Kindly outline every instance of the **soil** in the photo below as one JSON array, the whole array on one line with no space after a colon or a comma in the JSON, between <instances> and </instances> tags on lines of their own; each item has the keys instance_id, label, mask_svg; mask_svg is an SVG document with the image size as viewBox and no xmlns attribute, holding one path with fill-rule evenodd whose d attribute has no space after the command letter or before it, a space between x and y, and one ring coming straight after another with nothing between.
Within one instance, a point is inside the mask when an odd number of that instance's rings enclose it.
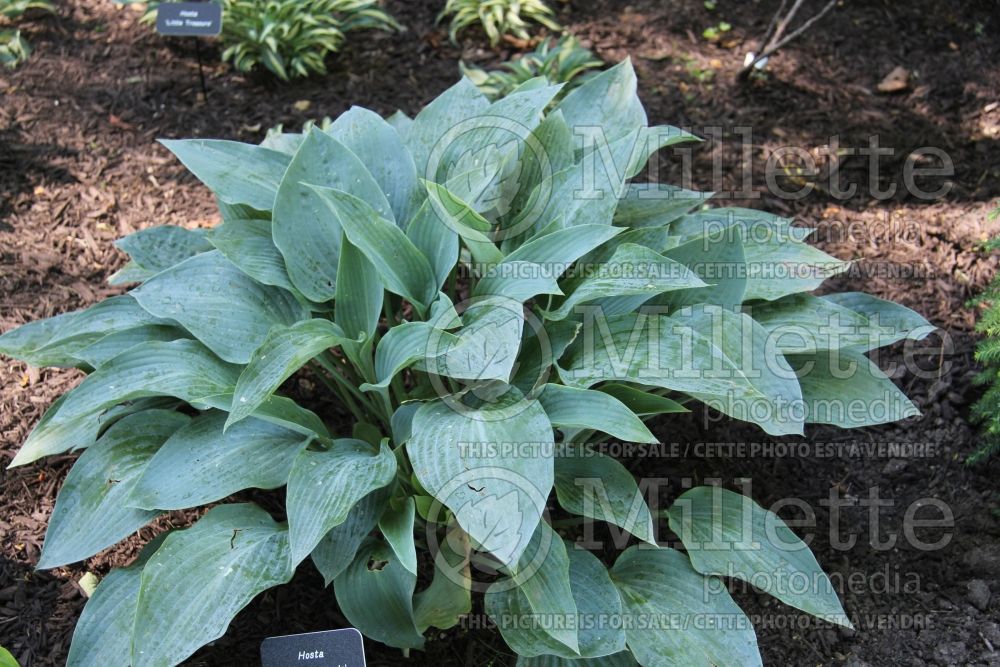
<instances>
[{"instance_id":1,"label":"soil","mask_svg":"<svg viewBox=\"0 0 1000 667\"><path fill-rule=\"evenodd\" d=\"M827 427L809 428L805 438L771 439L743 424L700 413L654 423L653 431L674 448L624 459L637 475L666 481L658 493L665 507L684 487L714 478L735 489L749 478L754 499L767 507L784 498L803 498L815 512L814 529L804 528L819 561L838 583L855 631L813 622L758 592L734 585L736 599L753 618L767 665L1000 665L1000 553L996 459L972 468L963 462L981 443L967 416L978 391L972 384L975 310L965 304L993 277L998 261L979 252L979 243L998 230L986 217L1000 191L1000 21L995 2L843 3L806 35L772 58L765 76L740 84L734 77L780 3L773 1L703 3L699 0L574 0L558 3L561 21L609 63L631 54L651 120L721 137L692 151L663 155L661 179L707 190L736 193L735 202L778 212L817 228L816 243L838 257L857 260L854 271L829 282L827 290L859 289L900 302L926 315L940 330L922 343L896 346L875 356L924 413L904 423L849 432ZM210 195L154 140L197 136L259 141L273 124L297 129L306 119L335 116L355 103L386 114L398 108L412 114L456 79L458 59L489 65L512 54L485 49L485 39L470 33L460 48L451 47L434 21L440 3L387 0L387 8L409 29L401 35L370 34L351 40L324 76L284 86L263 75L244 76L219 63L217 50L204 49L208 96L201 95L193 41L161 38L139 23L136 9L99 0L67 0L53 16L35 18L21 27L36 52L21 69L0 73L0 330L90 304L116 292L104 279L124 262L112 241L149 225L210 226L218 221ZM142 543L164 528L189 524L192 517L173 512L120 545L74 566L43 572L33 570L56 493L75 456L68 454L0 473L0 641L27 667L61 665L85 597L77 581L86 571L102 574L133 559ZM189 665L256 665L260 641L267 636L345 626L332 594L308 565L290 583L261 595L235 619L226 635L187 661ZM77 371L36 369L5 359L0 364L0 462L4 467L47 406L82 377ZM405 661L398 651L368 641L369 665L513 665L513 655L494 632L459 627L444 633ZM954 174L919 181L926 191L944 185L948 193L923 200L901 185L907 158L917 147L938 147L952 159ZM872 136L891 151L875 176L865 155L844 155L838 163L842 182L859 185L853 197L835 197L822 146L867 147ZM777 198L767 186L769 159L786 191L805 183L792 162L776 160L784 146L801 146L818 160L813 190L801 199ZM882 95L877 84L898 65L910 74L906 90ZM939 518L942 506L953 514L952 528L924 527L906 535L913 518ZM886 504L876 509L853 503L834 517L828 499L867 500L875 493ZM716 44L702 38L702 30L725 20L733 26ZM750 452L708 443L758 443L766 448ZM738 142L741 126L754 128L746 156ZM247 494L270 508L281 504L272 493ZM313 387L301 380L292 390L310 400ZM910 443L909 451L892 450L888 443ZM875 191L898 184L891 197ZM753 165L747 182L739 164ZM919 546L946 538L936 549ZM936 165L932 155L916 165Z\"/></svg>"}]
</instances>

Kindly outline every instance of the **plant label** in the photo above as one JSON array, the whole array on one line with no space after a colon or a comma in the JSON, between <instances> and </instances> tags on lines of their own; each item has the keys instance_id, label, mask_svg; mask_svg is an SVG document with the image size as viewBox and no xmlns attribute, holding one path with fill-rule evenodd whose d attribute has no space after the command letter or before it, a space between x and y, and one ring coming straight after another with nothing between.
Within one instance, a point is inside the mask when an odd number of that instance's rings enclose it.
<instances>
[{"instance_id":1,"label":"plant label","mask_svg":"<svg viewBox=\"0 0 1000 667\"><path fill-rule=\"evenodd\" d=\"M362 634L354 628L342 629L266 638L261 646L262 667L365 667L365 661Z\"/></svg>"},{"instance_id":2,"label":"plant label","mask_svg":"<svg viewBox=\"0 0 1000 667\"><path fill-rule=\"evenodd\" d=\"M162 35L171 36L216 36L220 34L222 26L222 10L221 5L214 2L184 2L172 3L166 2L160 4L157 8L156 31Z\"/></svg>"}]
</instances>

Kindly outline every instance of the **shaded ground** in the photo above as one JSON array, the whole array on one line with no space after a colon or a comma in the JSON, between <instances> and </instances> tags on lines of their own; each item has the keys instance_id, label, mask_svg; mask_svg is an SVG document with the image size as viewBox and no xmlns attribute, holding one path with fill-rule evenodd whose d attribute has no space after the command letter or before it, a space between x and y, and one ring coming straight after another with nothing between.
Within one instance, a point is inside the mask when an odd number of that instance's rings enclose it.
<instances>
[{"instance_id":1,"label":"shaded ground","mask_svg":"<svg viewBox=\"0 0 1000 667\"><path fill-rule=\"evenodd\" d=\"M976 390L970 386L973 314L963 306L995 272L996 262L976 254L976 245L991 231L985 215L1000 192L1000 50L995 3L872 2L839 7L818 28L772 61L767 79L737 87L732 78L778 3L718 3L714 13L696 0L672 2L574 0L561 19L607 61L632 55L651 121L685 126L705 136L721 136L690 153L663 157L662 180L736 194L738 202L790 215L818 229L817 240L829 253L858 261L855 272L830 282L829 289L862 289L916 308L946 332L951 346L939 351L941 337L878 355L883 368L907 358L917 358L922 377L904 369L897 378L925 415L908 423L856 432L812 428L806 435L812 454L743 456L731 451L704 452L704 443L764 442L761 432L701 414L662 422L653 431L688 455L633 458L626 462L640 475L669 480L660 493L664 506L684 488L684 480L751 478L753 497L766 506L787 496L805 499L816 511L813 547L824 568L845 582L862 577L842 594L857 631L782 625L802 617L752 591L736 591L740 603L754 618L767 665L1000 665L1000 618L1000 554L995 461L971 470L961 462L978 444L965 419ZM363 35L332 63L329 76L285 87L210 63L208 100L200 99L193 45L184 40L162 40L137 24L138 12L95 0L74 0L24 29L36 52L26 67L0 75L0 329L89 304L113 293L103 281L123 260L110 243L119 236L156 223L208 226L217 221L209 194L153 141L160 137L206 136L257 141L271 124L291 126L359 104L387 114L399 107L412 114L457 78L457 58L486 63L499 58L470 38L462 52L447 45L433 25L436 5L390 0L387 7L410 29L405 35ZM84 598L75 582L87 569L99 574L129 561L152 533L189 520L179 513L166 516L131 540L78 566L34 573L46 521L61 481L75 457L62 456L0 474L0 639L26 666L61 665ZM292 583L264 594L237 617L226 636L191 659L191 665L253 665L264 636L338 627L346 623L316 572L304 566ZM36 370L5 360L0 365L0 463L5 464L50 402L80 378L76 371ZM921 551L903 535L886 551L871 547L872 517L864 506L841 510L839 537L858 536L852 548L833 549L826 498L866 498L873 487L894 505L880 509L877 535L901 534L907 508L937 498L955 514L951 540L941 549ZM495 634L458 628L408 660L411 665L512 664L512 656ZM818 159L814 191L797 202L765 193L768 160L787 145L802 146ZM954 162L954 176L921 181L928 191L948 181L948 195L923 202L899 186L907 155L923 145L943 149ZM842 184L859 184L854 197L831 196L831 161L820 154L836 134L841 147L866 147L872 134L892 150L873 185L868 157L848 154L839 161ZM823 457L819 443L923 443L925 456L873 456L855 452ZM911 71L910 89L891 96L875 92L879 80L897 65ZM749 189L742 180L738 127L753 126ZM399 653L369 641L369 664L401 664ZM723 20L734 26L718 45L705 42L700 31ZM790 164L777 183L790 191L801 181ZM915 536L929 542L942 537L942 529L922 529ZM885 200L873 193L895 182L898 191ZM295 389L308 400L313 389L304 381ZM275 507L274 495L256 494L255 500Z\"/></svg>"}]
</instances>

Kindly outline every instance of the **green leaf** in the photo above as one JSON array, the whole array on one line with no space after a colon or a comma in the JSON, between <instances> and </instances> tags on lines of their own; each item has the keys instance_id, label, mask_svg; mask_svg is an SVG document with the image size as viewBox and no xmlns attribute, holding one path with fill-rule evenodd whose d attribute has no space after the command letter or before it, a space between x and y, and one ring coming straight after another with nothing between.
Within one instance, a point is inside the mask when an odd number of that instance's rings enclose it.
<instances>
[{"instance_id":1,"label":"green leaf","mask_svg":"<svg viewBox=\"0 0 1000 667\"><path fill-rule=\"evenodd\" d=\"M830 580L822 570L808 546L791 531L779 516L762 508L750 498L719 487L702 486L691 489L680 495L668 511L670 529L680 537L695 570L705 575L736 578L748 582L791 606L831 622L852 628Z\"/></svg>"},{"instance_id":2,"label":"green leaf","mask_svg":"<svg viewBox=\"0 0 1000 667\"><path fill-rule=\"evenodd\" d=\"M714 194L710 192L700 192L660 183L629 183L625 195L619 202L614 215L614 225L633 228L661 228L680 218L693 209L705 203Z\"/></svg>"},{"instance_id":3,"label":"green leaf","mask_svg":"<svg viewBox=\"0 0 1000 667\"><path fill-rule=\"evenodd\" d=\"M170 225L162 225L145 229L124 237L115 242L115 246L130 255L130 261L109 278L108 282L113 285L146 280L157 273L201 252L212 250L212 245L206 238L206 234L200 230L192 230Z\"/></svg>"},{"instance_id":4,"label":"green leaf","mask_svg":"<svg viewBox=\"0 0 1000 667\"><path fill-rule=\"evenodd\" d=\"M311 558L323 577L327 586L353 561L359 547L375 527L387 504L390 487L384 487L367 494L351 508L344 522L330 529L311 553Z\"/></svg>"},{"instance_id":5,"label":"green leaf","mask_svg":"<svg viewBox=\"0 0 1000 667\"><path fill-rule=\"evenodd\" d=\"M161 410L151 410L128 416L117 422L75 462L61 489L49 523L38 568L48 569L84 559L128 536L152 520L160 512L129 507L127 502L134 487L156 450L176 431L188 422L189 418L179 413Z\"/></svg>"},{"instance_id":6,"label":"green leaf","mask_svg":"<svg viewBox=\"0 0 1000 667\"><path fill-rule=\"evenodd\" d=\"M899 304L888 301L860 292L850 292L825 295L822 299L850 310L867 319L878 331L876 340L869 342L867 348L857 347L858 351L864 352L877 347L884 347L905 339L921 340L937 328L916 312Z\"/></svg>"},{"instance_id":7,"label":"green leaf","mask_svg":"<svg viewBox=\"0 0 1000 667\"><path fill-rule=\"evenodd\" d=\"M66 667L101 667L105 665L131 664L131 640L143 566L159 547L168 533L161 533L144 547L135 561L127 567L112 569L101 581L83 609L75 626Z\"/></svg>"},{"instance_id":8,"label":"green leaf","mask_svg":"<svg viewBox=\"0 0 1000 667\"><path fill-rule=\"evenodd\" d=\"M831 424L846 428L869 426L892 422L920 415L919 410L874 363L858 351L846 349L822 352L812 355L786 355L788 362L797 373L805 406L805 422Z\"/></svg>"},{"instance_id":9,"label":"green leaf","mask_svg":"<svg viewBox=\"0 0 1000 667\"><path fill-rule=\"evenodd\" d=\"M591 78L567 95L555 108L564 114L566 123L571 129L598 126L604 128L607 140L611 141L647 125L647 117L637 94L637 79L629 58L617 65Z\"/></svg>"},{"instance_id":10,"label":"green leaf","mask_svg":"<svg viewBox=\"0 0 1000 667\"><path fill-rule=\"evenodd\" d=\"M208 231L207 238L225 257L242 271L258 282L282 288L295 295L298 291L291 282L286 269L284 259L274 243L272 236L272 223L268 220L251 218L239 219L228 216L226 212L228 208L223 204L219 207L223 214L224 223Z\"/></svg>"},{"instance_id":11,"label":"green leaf","mask_svg":"<svg viewBox=\"0 0 1000 667\"><path fill-rule=\"evenodd\" d=\"M72 353L74 357L96 369L108 362L120 354L137 346L156 341L165 342L183 339L190 339L190 334L179 327L158 325L146 325L111 333L86 346Z\"/></svg>"},{"instance_id":12,"label":"green leaf","mask_svg":"<svg viewBox=\"0 0 1000 667\"><path fill-rule=\"evenodd\" d=\"M455 230L444 223L429 201L425 200L413 217L406 230L406 235L427 259L435 276L437 289L441 289L459 259L459 237Z\"/></svg>"},{"instance_id":13,"label":"green leaf","mask_svg":"<svg viewBox=\"0 0 1000 667\"><path fill-rule=\"evenodd\" d=\"M371 340L375 333L382 313L384 290L378 270L349 240L343 239L339 261L336 296L335 321L348 337L358 340Z\"/></svg>"},{"instance_id":14,"label":"green leaf","mask_svg":"<svg viewBox=\"0 0 1000 667\"><path fill-rule=\"evenodd\" d=\"M296 565L302 561L331 529L345 521L352 507L369 493L390 483L396 474L396 460L385 442L376 453L368 443L352 439L339 439L334 441L331 448L324 451L303 450L294 461L289 478L286 503L289 521L292 564Z\"/></svg>"},{"instance_id":15,"label":"green leaf","mask_svg":"<svg viewBox=\"0 0 1000 667\"><path fill-rule=\"evenodd\" d=\"M479 114L489 106L489 102L472 82L464 78L425 106L408 126L404 141L412 156L419 176L430 177L427 168L428 159L436 144L451 130L462 122Z\"/></svg>"},{"instance_id":16,"label":"green leaf","mask_svg":"<svg viewBox=\"0 0 1000 667\"><path fill-rule=\"evenodd\" d=\"M610 573L612 579L619 591L623 605L627 644L640 664L680 666L695 665L739 665L747 667L762 665L753 627L721 583L704 577L695 571L686 557L678 551L667 548L653 550L634 545L620 555Z\"/></svg>"},{"instance_id":17,"label":"green leaf","mask_svg":"<svg viewBox=\"0 0 1000 667\"><path fill-rule=\"evenodd\" d=\"M308 316L308 311L288 292L279 288L260 284L241 271L217 250L197 255L157 275L131 293L147 311L159 317L175 320L226 362L246 364L274 325L290 325Z\"/></svg>"},{"instance_id":18,"label":"green leaf","mask_svg":"<svg viewBox=\"0 0 1000 667\"><path fill-rule=\"evenodd\" d=\"M252 355L239 377L234 394L234 398L227 424L227 428L253 414L264 401L289 377L311 359L327 349L339 345L348 339L337 325L327 320L319 319L310 319L297 322L291 326L275 326Z\"/></svg>"},{"instance_id":19,"label":"green leaf","mask_svg":"<svg viewBox=\"0 0 1000 667\"><path fill-rule=\"evenodd\" d=\"M617 460L593 450L581 444L564 444L557 451L555 462L555 488L559 503L567 512L611 523L629 532L645 542L656 545L653 519L645 500L631 473Z\"/></svg>"},{"instance_id":20,"label":"green leaf","mask_svg":"<svg viewBox=\"0 0 1000 667\"><path fill-rule=\"evenodd\" d=\"M510 620L518 621L525 616L543 619L548 622L537 628L529 628L525 631L503 633L506 641L519 653L538 653L544 651L568 656L581 655L581 640L573 623L579 613L570 577L570 560L565 543L543 519L538 524L530 541L509 580L501 580L491 585L486 594L487 613L498 623L502 632ZM595 589L600 582L591 582Z\"/></svg>"},{"instance_id":21,"label":"green leaf","mask_svg":"<svg viewBox=\"0 0 1000 667\"><path fill-rule=\"evenodd\" d=\"M418 630L423 633L431 626L444 630L454 627L459 621L461 616L469 613L472 607L471 590L472 585L468 553L470 549L468 538L461 529L456 528L447 533L444 539L438 543L438 550L434 555L434 572L431 582L427 588L414 595L414 616Z\"/></svg>"},{"instance_id":22,"label":"green leaf","mask_svg":"<svg viewBox=\"0 0 1000 667\"><path fill-rule=\"evenodd\" d=\"M397 373L419 361L426 361L446 352L454 346L457 340L453 335L438 329L430 322L405 322L390 328L380 340L376 348L375 367L377 384L361 384L362 391L368 391L386 388Z\"/></svg>"},{"instance_id":23,"label":"green leaf","mask_svg":"<svg viewBox=\"0 0 1000 667\"><path fill-rule=\"evenodd\" d=\"M223 201L230 204L246 204L258 210L272 210L278 186L289 163L289 157L283 153L258 146L229 141L192 139L188 140L160 140L188 169Z\"/></svg>"},{"instance_id":24,"label":"green leaf","mask_svg":"<svg viewBox=\"0 0 1000 667\"><path fill-rule=\"evenodd\" d=\"M406 497L400 509L395 509L391 506L386 509L379 521L379 528L383 535L394 551L401 565L415 576L417 572L417 556L414 538L415 504L412 497Z\"/></svg>"},{"instance_id":25,"label":"green leaf","mask_svg":"<svg viewBox=\"0 0 1000 667\"><path fill-rule=\"evenodd\" d=\"M91 415L125 401L152 396L172 396L193 404L199 404L212 397L232 392L238 376L239 367L223 362L197 341L179 340L170 342L156 342L124 352L90 375L79 385L68 393L58 412L53 418L54 422L65 423L71 420Z\"/></svg>"},{"instance_id":26,"label":"green leaf","mask_svg":"<svg viewBox=\"0 0 1000 667\"><path fill-rule=\"evenodd\" d=\"M376 113L363 108L354 106L336 119L326 132L338 140L359 157L380 187L388 200L396 220L401 226L411 218L421 195L413 159L396 130Z\"/></svg>"},{"instance_id":27,"label":"green leaf","mask_svg":"<svg viewBox=\"0 0 1000 667\"><path fill-rule=\"evenodd\" d=\"M291 280L306 297L319 303L335 298L338 262L341 239L341 219L327 207L312 186L335 188L363 199L384 217L392 218L391 207L379 186L357 155L327 133L313 129L308 134L292 160L281 182L274 205L272 232L275 244L283 255Z\"/></svg>"},{"instance_id":28,"label":"green leaf","mask_svg":"<svg viewBox=\"0 0 1000 667\"><path fill-rule=\"evenodd\" d=\"M339 220L348 239L378 268L386 289L409 300L421 311L425 311L437 294L436 279L426 258L395 224L380 216L377 211L360 199L341 191L318 187L314 189L322 201Z\"/></svg>"},{"instance_id":29,"label":"green leaf","mask_svg":"<svg viewBox=\"0 0 1000 667\"><path fill-rule=\"evenodd\" d=\"M227 414L218 410L202 414L175 432L151 458L131 492L128 504L133 507L169 510L190 508L214 502L247 488L273 489L284 485L287 481L293 460L310 440L302 435L276 425L256 419L248 419L224 431Z\"/></svg>"},{"instance_id":30,"label":"green leaf","mask_svg":"<svg viewBox=\"0 0 1000 667\"><path fill-rule=\"evenodd\" d=\"M746 273L743 269L746 263L742 239L739 234L730 234L720 239L708 235L695 237L674 248L664 251L664 256L684 264L710 286L705 288L667 293L655 299L654 303L676 309L702 303L731 307L739 306L744 300L748 282Z\"/></svg>"},{"instance_id":31,"label":"green leaf","mask_svg":"<svg viewBox=\"0 0 1000 667\"><path fill-rule=\"evenodd\" d=\"M260 592L290 580L292 573L288 558L288 529L282 524L278 524L261 508L248 503L216 506L188 529L171 533L143 568L132 642L132 665L138 667L180 663L201 646L223 635L232 618Z\"/></svg>"},{"instance_id":32,"label":"green leaf","mask_svg":"<svg viewBox=\"0 0 1000 667\"><path fill-rule=\"evenodd\" d=\"M523 306L519 301L505 297L491 296L474 299L462 315L463 326L454 336L440 335L433 336L428 347L426 367L436 374L458 379L471 380L499 380L505 383L509 380L517 361L524 321Z\"/></svg>"},{"instance_id":33,"label":"green leaf","mask_svg":"<svg viewBox=\"0 0 1000 667\"><path fill-rule=\"evenodd\" d=\"M514 565L526 547L542 514L553 480L552 456L553 433L546 415L537 401L523 398L516 390L512 390L495 402L477 407L455 406L440 400L423 404L414 415L411 438L406 446L414 471L422 486L454 513L461 527L478 543L508 566ZM528 449L516 457L503 456L503 444L523 444Z\"/></svg>"},{"instance_id":34,"label":"green leaf","mask_svg":"<svg viewBox=\"0 0 1000 667\"><path fill-rule=\"evenodd\" d=\"M591 429L603 432L622 440L630 442L653 443L658 442L638 417L624 404L609 394L598 391L568 387L556 384L547 384L538 398L549 419L553 426Z\"/></svg>"},{"instance_id":35,"label":"green leaf","mask_svg":"<svg viewBox=\"0 0 1000 667\"><path fill-rule=\"evenodd\" d=\"M766 330L774 345L783 353L814 353L820 350L838 349L848 347L858 347L864 350L877 341L878 330L870 325L867 318L833 302L810 294L792 294L777 300L748 307L747 311Z\"/></svg>"},{"instance_id":36,"label":"green leaf","mask_svg":"<svg viewBox=\"0 0 1000 667\"><path fill-rule=\"evenodd\" d=\"M694 273L683 265L640 245L627 243L620 246L609 260L597 269L594 275L586 274L577 282L573 291L556 310L545 313L546 318L555 320L564 319L572 313L575 306L606 297L629 296L645 297L634 303L636 307L648 298L664 292L704 287L705 283Z\"/></svg>"},{"instance_id":37,"label":"green leaf","mask_svg":"<svg viewBox=\"0 0 1000 667\"><path fill-rule=\"evenodd\" d=\"M432 209L442 223L461 237L477 262L493 264L503 261L504 255L494 244L489 234L492 225L468 204L443 186L424 179L423 184L426 189Z\"/></svg>"},{"instance_id":38,"label":"green leaf","mask_svg":"<svg viewBox=\"0 0 1000 667\"><path fill-rule=\"evenodd\" d=\"M597 387L597 390L606 393L620 401L632 412L640 417L651 416L661 414L690 412L687 408L673 400L634 386L620 383L608 383Z\"/></svg>"},{"instance_id":39,"label":"green leaf","mask_svg":"<svg viewBox=\"0 0 1000 667\"><path fill-rule=\"evenodd\" d=\"M337 602L347 619L366 636L391 646L399 648L423 648L424 641L414 621L413 596L416 584L416 576L404 568L389 545L376 540L369 540L359 550L351 565L336 577L334 586Z\"/></svg>"},{"instance_id":40,"label":"green leaf","mask_svg":"<svg viewBox=\"0 0 1000 667\"><path fill-rule=\"evenodd\" d=\"M520 657L557 656L567 659L583 657L590 658L617 654L625 650L625 633L621 627L599 619L620 619L622 608L621 601L604 565L591 553L568 544L564 548L568 558L568 578L576 611L569 618L565 613L557 617L534 617L532 608L523 590L496 584L485 594L486 611L497 624L506 642ZM561 622L577 634L579 653L571 652L567 646L555 640L544 628L532 623L533 617L548 623Z\"/></svg>"},{"instance_id":41,"label":"green leaf","mask_svg":"<svg viewBox=\"0 0 1000 667\"><path fill-rule=\"evenodd\" d=\"M562 295L563 293L549 269L540 265L522 261L504 261L489 268L475 285L474 296L502 296L520 302L525 302L537 295L543 294Z\"/></svg>"},{"instance_id":42,"label":"green leaf","mask_svg":"<svg viewBox=\"0 0 1000 667\"><path fill-rule=\"evenodd\" d=\"M505 262L525 261L540 265L548 269L547 275L557 277L578 259L623 231L619 228L602 225L580 225L570 229L559 229L532 239L509 254Z\"/></svg>"},{"instance_id":43,"label":"green leaf","mask_svg":"<svg viewBox=\"0 0 1000 667\"><path fill-rule=\"evenodd\" d=\"M7 649L0 647L0 667L21 667L14 657Z\"/></svg>"}]
</instances>

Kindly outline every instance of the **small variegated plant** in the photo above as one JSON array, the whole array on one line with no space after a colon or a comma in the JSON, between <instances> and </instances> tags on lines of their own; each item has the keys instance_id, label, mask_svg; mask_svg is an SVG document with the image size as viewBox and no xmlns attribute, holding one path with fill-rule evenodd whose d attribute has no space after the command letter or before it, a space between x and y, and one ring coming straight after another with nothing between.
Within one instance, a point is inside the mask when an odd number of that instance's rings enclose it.
<instances>
[{"instance_id":1,"label":"small variegated plant","mask_svg":"<svg viewBox=\"0 0 1000 667\"><path fill-rule=\"evenodd\" d=\"M776 435L801 434L807 422L862 426L910 417L915 407L865 355L871 349L930 331L920 315L861 293L815 296L809 293L846 264L805 243L806 230L757 210L706 207L707 194L636 179L657 149L696 138L671 126L648 126L631 63L625 62L591 79L551 107L561 88L534 78L491 104L468 79L447 90L412 119L352 108L324 129L272 135L261 145L202 139L163 142L217 197L223 224L206 231L154 226L119 241L131 260L111 281L139 286L82 311L28 324L0 336L0 351L34 365L80 367L88 377L50 407L11 464L25 465L43 456L84 449L61 488L38 566L48 569L87 558L137 531L165 511L214 505L190 527L160 535L130 567L112 571L99 585L76 626L69 665L174 665L223 633L236 612L310 560L331 584L342 613L369 638L401 649L420 649L430 628L451 629L471 610L471 594L483 591L486 611L523 665L704 665L760 665L754 630L719 578L745 579L796 609L849 626L836 593L807 546L775 515L744 496L712 486L689 489L661 511L622 464L595 446L606 438L643 443L658 441L645 422L661 424L698 401ZM623 551L610 563L581 548L565 525L567 514L608 524ZM318 414L293 398L295 373L326 386L337 407ZM276 515L252 503L219 502L247 488L284 489L285 513ZM667 547L666 526L680 538Z\"/></svg>"},{"instance_id":2,"label":"small variegated plant","mask_svg":"<svg viewBox=\"0 0 1000 667\"><path fill-rule=\"evenodd\" d=\"M531 36L528 30L532 21L555 31L561 31L561 26L557 23L553 10L542 0L447 0L445 7L439 16L438 21L450 16L449 37L452 43L457 43L458 33L471 26L478 24L482 27L492 46L497 46L505 36L512 36L522 40L529 40Z\"/></svg>"}]
</instances>

